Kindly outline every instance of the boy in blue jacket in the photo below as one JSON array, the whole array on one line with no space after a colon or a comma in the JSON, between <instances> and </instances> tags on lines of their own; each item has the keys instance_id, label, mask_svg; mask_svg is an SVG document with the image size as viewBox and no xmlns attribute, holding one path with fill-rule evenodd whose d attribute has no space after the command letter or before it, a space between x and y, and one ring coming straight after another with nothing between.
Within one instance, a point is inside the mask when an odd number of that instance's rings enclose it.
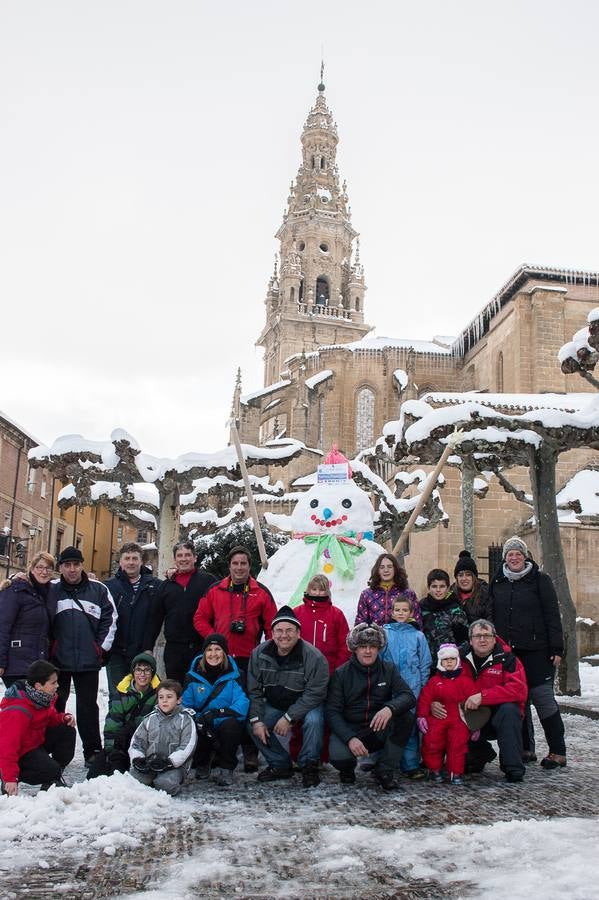
<instances>
[{"instance_id":1,"label":"boy in blue jacket","mask_svg":"<svg viewBox=\"0 0 599 900\"><path fill-rule=\"evenodd\" d=\"M205 639L201 654L192 661L188 676L188 683L182 698L182 705L194 711L198 737L194 761L197 779L204 779L210 776L212 766L212 777L220 786L230 786L233 782L233 772L237 764L237 751L246 726L249 701L239 682L239 671L233 658L228 655L228 642L222 634L212 634Z\"/></svg>"},{"instance_id":2,"label":"boy in blue jacket","mask_svg":"<svg viewBox=\"0 0 599 900\"><path fill-rule=\"evenodd\" d=\"M423 687L428 681L430 675L432 660L428 643L413 617L412 601L406 597L394 599L392 614L392 622L384 626L387 638L387 645L382 654L382 658L393 662L417 699ZM411 779L423 778L424 774L421 765L419 730L415 727L406 745L401 763L401 772Z\"/></svg>"}]
</instances>

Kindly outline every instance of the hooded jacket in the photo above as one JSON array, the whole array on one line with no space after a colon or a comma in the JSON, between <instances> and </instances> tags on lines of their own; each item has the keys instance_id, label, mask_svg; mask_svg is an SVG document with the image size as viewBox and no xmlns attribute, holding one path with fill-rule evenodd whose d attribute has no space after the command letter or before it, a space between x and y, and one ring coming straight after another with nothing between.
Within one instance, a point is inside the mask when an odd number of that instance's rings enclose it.
<instances>
[{"instance_id":1,"label":"hooded jacket","mask_svg":"<svg viewBox=\"0 0 599 900\"><path fill-rule=\"evenodd\" d=\"M390 622L394 600L404 598L411 600L413 608L412 614L418 626L422 626L422 619L420 605L415 593L411 589L401 590L394 584L387 592L383 587L365 589L360 595L354 626L363 623L380 625L381 627Z\"/></svg>"},{"instance_id":2,"label":"hooded jacket","mask_svg":"<svg viewBox=\"0 0 599 900\"><path fill-rule=\"evenodd\" d=\"M172 579L163 581L153 597L145 628L143 641L144 649L152 649L164 623L164 636L167 643L180 643L201 646L201 641L194 628L193 619L199 602L216 580L211 574L196 568L185 588Z\"/></svg>"},{"instance_id":3,"label":"hooded jacket","mask_svg":"<svg viewBox=\"0 0 599 900\"><path fill-rule=\"evenodd\" d=\"M223 635L227 638L230 655L235 658L248 659L254 649L260 643L263 633L268 641L272 636L272 621L278 609L269 589L250 576L245 591L235 591L231 589L231 578L227 576L209 589L199 602L193 620L196 631L203 638L215 632ZM245 630L242 634L231 632L231 623L236 620L245 622Z\"/></svg>"},{"instance_id":4,"label":"hooded jacket","mask_svg":"<svg viewBox=\"0 0 599 900\"><path fill-rule=\"evenodd\" d=\"M104 749L107 754L116 749L127 752L133 734L143 719L155 708L156 700L156 690L160 683L159 677L155 674L144 692L137 691L133 683L133 675L129 674L122 679L117 686L119 697L110 703L104 726Z\"/></svg>"},{"instance_id":5,"label":"hooded jacket","mask_svg":"<svg viewBox=\"0 0 599 900\"><path fill-rule=\"evenodd\" d=\"M423 624L423 630L428 642L432 657L435 658L439 648L444 643L453 643L459 645L468 639L468 621L467 614L454 594L450 593L442 600L435 600L430 594L420 602Z\"/></svg>"},{"instance_id":6,"label":"hooded jacket","mask_svg":"<svg viewBox=\"0 0 599 900\"><path fill-rule=\"evenodd\" d=\"M473 682L469 695L481 692L482 696L481 705L494 706L503 703L518 703L523 716L528 694L528 687L522 663L504 642L497 638L496 643L482 664L477 668L472 650L468 642L459 649L465 676Z\"/></svg>"},{"instance_id":7,"label":"hooded jacket","mask_svg":"<svg viewBox=\"0 0 599 900\"><path fill-rule=\"evenodd\" d=\"M0 593L0 665L7 676L23 676L31 663L39 659L49 659L49 636L51 624L56 610L56 596L49 586L46 596L28 579L15 578L8 588Z\"/></svg>"},{"instance_id":8,"label":"hooded jacket","mask_svg":"<svg viewBox=\"0 0 599 900\"><path fill-rule=\"evenodd\" d=\"M334 606L330 597L323 597L316 601L304 597L302 605L294 608L294 612L301 626L301 632L303 640L307 641L321 651L327 660L330 673L349 659L350 655L346 642L349 628L345 615L339 608Z\"/></svg>"},{"instance_id":9,"label":"hooded jacket","mask_svg":"<svg viewBox=\"0 0 599 900\"><path fill-rule=\"evenodd\" d=\"M458 673L453 677L449 677L445 671L435 671L423 688L418 700L416 712L417 718L431 716L430 708L433 701L438 701L444 704L448 721L453 722L462 721L459 710L459 704L465 701L470 696L478 691L473 690L472 681L465 672L463 663ZM450 676L455 674L451 671Z\"/></svg>"},{"instance_id":10,"label":"hooded jacket","mask_svg":"<svg viewBox=\"0 0 599 900\"><path fill-rule=\"evenodd\" d=\"M136 758L148 757L155 754L162 757L168 758L175 768L183 766L194 752L197 741L197 735L192 712L179 706L170 714L164 714L157 705L152 712L141 721L133 736L129 750L129 755L131 762Z\"/></svg>"},{"instance_id":11,"label":"hooded jacket","mask_svg":"<svg viewBox=\"0 0 599 900\"><path fill-rule=\"evenodd\" d=\"M326 708L326 715L330 730L347 744L361 730L369 726L373 716L385 706L390 708L394 717L412 710L416 703L416 698L392 662L381 659L379 654L372 666L365 666L359 663L356 656L352 654L350 659L333 673L329 687Z\"/></svg>"},{"instance_id":12,"label":"hooded jacket","mask_svg":"<svg viewBox=\"0 0 599 900\"><path fill-rule=\"evenodd\" d=\"M498 635L517 651L529 651L534 650L545 651L550 655L563 655L564 646L563 633L557 596L551 579L546 573L540 572L537 564L532 562L532 571L519 580L511 581L504 575L502 567L492 580L490 588L491 615Z\"/></svg>"},{"instance_id":13,"label":"hooded jacket","mask_svg":"<svg viewBox=\"0 0 599 900\"><path fill-rule=\"evenodd\" d=\"M147 648L143 641L147 621L149 617L155 595L162 584L161 580L152 575L150 570L142 566L138 588L135 592L128 577L124 571L119 568L115 576L104 582L112 595L118 615L116 634L112 647L112 651L125 657L130 660L140 652Z\"/></svg>"},{"instance_id":14,"label":"hooded jacket","mask_svg":"<svg viewBox=\"0 0 599 900\"><path fill-rule=\"evenodd\" d=\"M76 585L70 585L62 578L51 585L50 596L56 599L56 612L53 623L53 634L54 638L51 654L52 661L62 670L73 672L97 670L101 668L105 654L111 649L116 629L117 614L111 594L107 587L99 581L91 581L83 571L80 583Z\"/></svg>"},{"instance_id":15,"label":"hooded jacket","mask_svg":"<svg viewBox=\"0 0 599 900\"><path fill-rule=\"evenodd\" d=\"M423 633L412 622L393 622L384 626L387 637L387 645L381 653L381 658L392 662L398 669L402 677L417 698L429 678L432 664L432 660L427 641Z\"/></svg>"},{"instance_id":16,"label":"hooded jacket","mask_svg":"<svg viewBox=\"0 0 599 900\"><path fill-rule=\"evenodd\" d=\"M245 722L249 707L249 700L239 683L239 671L234 660L229 655L227 670L213 684L205 677L198 665L203 656L199 655L193 660L188 673L188 683L182 697L182 705L193 710L197 719L208 712L216 711L226 713L225 715L216 716L213 720L214 727L218 728L227 718L233 716L241 722Z\"/></svg>"},{"instance_id":17,"label":"hooded jacket","mask_svg":"<svg viewBox=\"0 0 599 900\"><path fill-rule=\"evenodd\" d=\"M19 759L26 753L43 745L45 741L47 728L66 724L64 713L58 713L55 708L56 696L48 707L40 707L33 703L24 691L24 683L18 682L8 688L0 704L0 778L6 782L17 782L19 775Z\"/></svg>"}]
</instances>

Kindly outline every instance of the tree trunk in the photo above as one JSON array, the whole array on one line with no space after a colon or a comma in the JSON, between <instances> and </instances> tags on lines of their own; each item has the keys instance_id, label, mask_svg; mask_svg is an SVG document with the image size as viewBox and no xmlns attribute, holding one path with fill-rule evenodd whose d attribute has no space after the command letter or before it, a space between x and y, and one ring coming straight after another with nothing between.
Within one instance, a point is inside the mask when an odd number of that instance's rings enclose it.
<instances>
[{"instance_id":1,"label":"tree trunk","mask_svg":"<svg viewBox=\"0 0 599 900\"><path fill-rule=\"evenodd\" d=\"M463 462L461 492L463 523L463 535L464 549L468 550L474 559L474 479L475 471L471 464L464 460Z\"/></svg>"},{"instance_id":2,"label":"tree trunk","mask_svg":"<svg viewBox=\"0 0 599 900\"><path fill-rule=\"evenodd\" d=\"M531 481L540 540L543 569L552 579L559 601L563 627L565 648L564 659L559 671L559 686L562 693L569 695L580 695L580 685L576 628L576 612L569 586L561 541L556 502L556 491L555 472L558 453L544 441L541 446L533 455L533 462L530 468Z\"/></svg>"},{"instance_id":3,"label":"tree trunk","mask_svg":"<svg viewBox=\"0 0 599 900\"><path fill-rule=\"evenodd\" d=\"M179 540L179 494L178 487L174 486L171 490L165 493L160 490L160 505L159 509L157 542L158 552L158 571L154 574L164 579L167 569L173 565L173 547Z\"/></svg>"}]
</instances>

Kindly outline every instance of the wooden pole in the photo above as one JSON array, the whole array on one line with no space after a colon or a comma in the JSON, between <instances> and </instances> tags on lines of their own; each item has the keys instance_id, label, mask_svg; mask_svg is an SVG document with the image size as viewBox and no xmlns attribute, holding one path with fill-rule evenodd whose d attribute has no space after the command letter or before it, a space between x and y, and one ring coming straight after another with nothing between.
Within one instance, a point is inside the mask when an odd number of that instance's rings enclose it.
<instances>
[{"instance_id":1,"label":"wooden pole","mask_svg":"<svg viewBox=\"0 0 599 900\"><path fill-rule=\"evenodd\" d=\"M240 468L246 491L248 501L248 505L254 528L261 562L264 569L268 569L268 562L264 540L261 530L257 511L250 483L246 465L235 421L231 419L230 426L231 434L238 458Z\"/></svg>"},{"instance_id":2,"label":"wooden pole","mask_svg":"<svg viewBox=\"0 0 599 900\"><path fill-rule=\"evenodd\" d=\"M435 468L429 477L420 495L412 513L399 539L392 550L393 555L398 555L403 549L410 533L421 511L433 490L437 482L438 477L442 470L450 454L456 451L454 442L447 444Z\"/></svg>"}]
</instances>

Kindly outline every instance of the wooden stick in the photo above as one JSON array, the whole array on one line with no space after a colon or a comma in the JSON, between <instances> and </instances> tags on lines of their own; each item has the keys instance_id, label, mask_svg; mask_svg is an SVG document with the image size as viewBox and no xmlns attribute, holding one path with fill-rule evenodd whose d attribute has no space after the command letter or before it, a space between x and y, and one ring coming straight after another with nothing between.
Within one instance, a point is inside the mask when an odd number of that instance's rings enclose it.
<instances>
[{"instance_id":1,"label":"wooden stick","mask_svg":"<svg viewBox=\"0 0 599 900\"><path fill-rule=\"evenodd\" d=\"M257 510L253 496L246 464L244 458L240 440L235 421L231 419L230 426L231 434L238 458L240 468L246 491L248 501L248 505L254 528L261 562L264 569L268 569L268 562L264 540L261 530Z\"/></svg>"},{"instance_id":2,"label":"wooden stick","mask_svg":"<svg viewBox=\"0 0 599 900\"><path fill-rule=\"evenodd\" d=\"M421 511L433 490L437 482L438 477L442 470L450 454L455 452L455 445L448 443L443 452L435 468L429 477L420 495L412 513L399 539L392 550L393 555L398 555L403 549L407 541L409 535Z\"/></svg>"}]
</instances>

